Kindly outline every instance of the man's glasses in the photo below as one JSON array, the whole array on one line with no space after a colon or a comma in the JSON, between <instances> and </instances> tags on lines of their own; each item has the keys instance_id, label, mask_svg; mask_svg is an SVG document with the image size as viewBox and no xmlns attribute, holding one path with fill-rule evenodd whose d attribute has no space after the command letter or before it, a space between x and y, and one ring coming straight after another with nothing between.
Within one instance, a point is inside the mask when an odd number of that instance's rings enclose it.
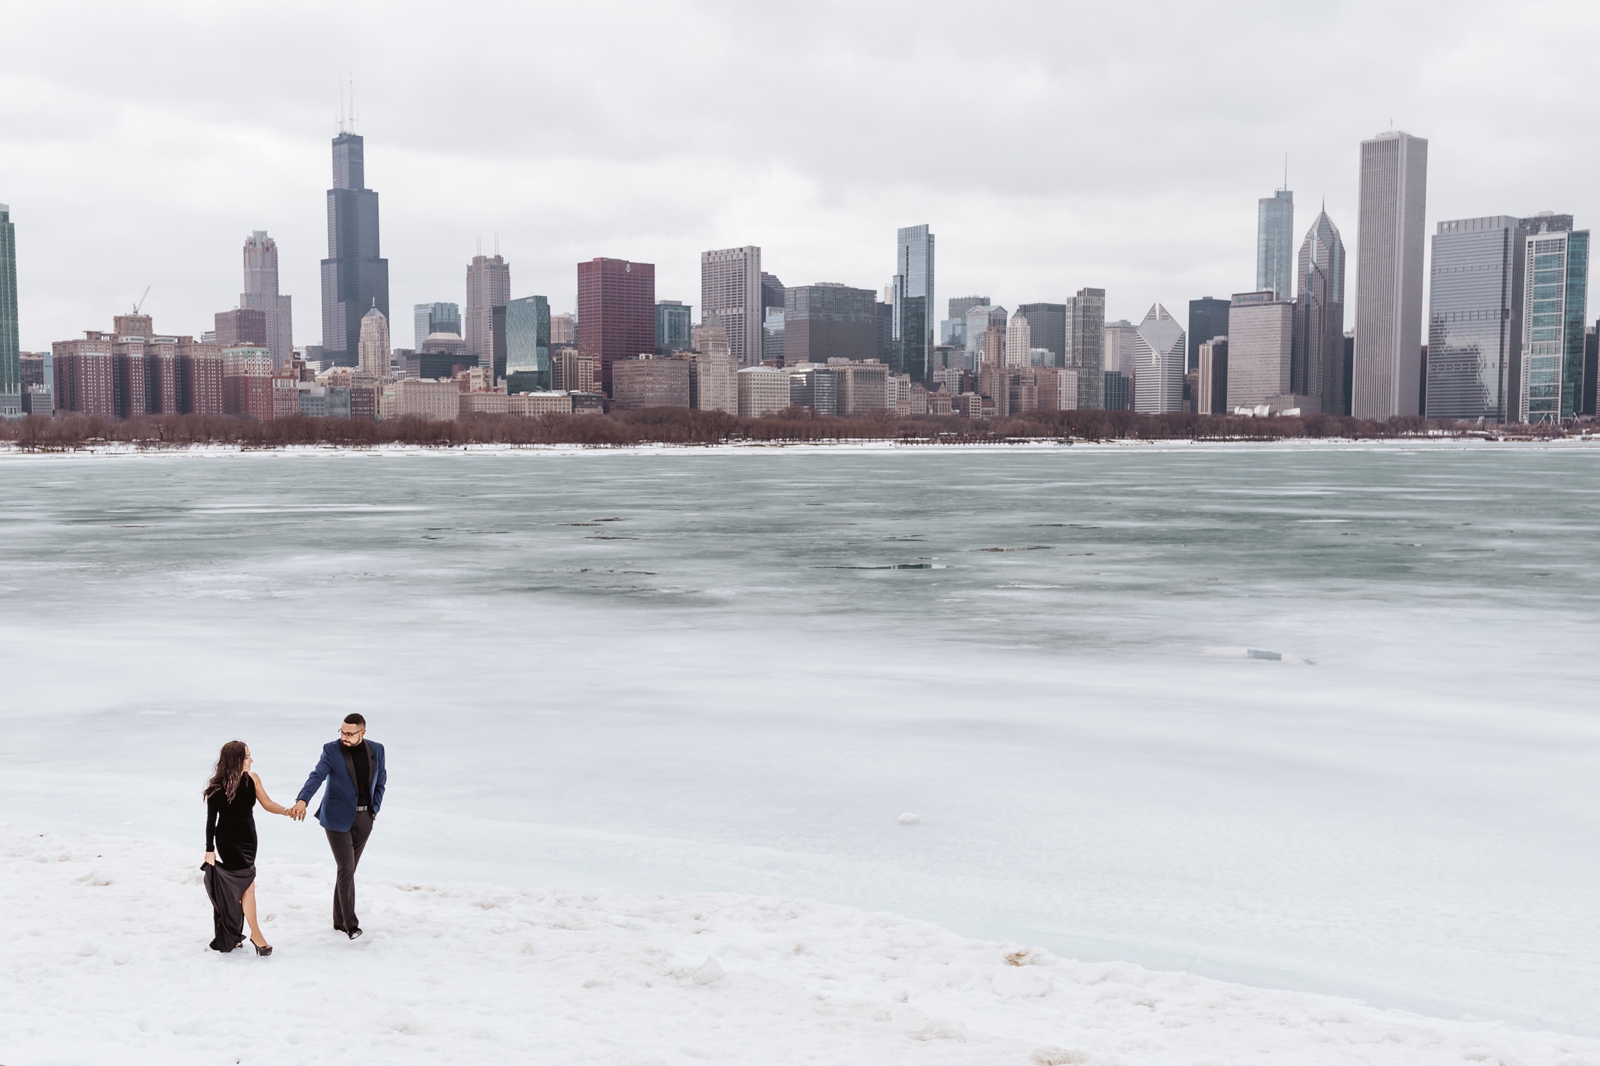
<instances>
[{"instance_id":1,"label":"man's glasses","mask_svg":"<svg viewBox=\"0 0 1600 1066\"><path fill-rule=\"evenodd\" d=\"M361 735L362 730L348 731L341 729L340 734L342 737L351 738Z\"/></svg>"}]
</instances>

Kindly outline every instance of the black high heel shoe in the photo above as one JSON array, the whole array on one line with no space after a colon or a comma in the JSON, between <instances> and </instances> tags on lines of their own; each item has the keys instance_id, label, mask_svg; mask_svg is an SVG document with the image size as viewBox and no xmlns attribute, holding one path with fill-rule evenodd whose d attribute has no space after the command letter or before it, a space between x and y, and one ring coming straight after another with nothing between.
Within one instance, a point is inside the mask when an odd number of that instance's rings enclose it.
<instances>
[{"instance_id":1,"label":"black high heel shoe","mask_svg":"<svg viewBox=\"0 0 1600 1066\"><path fill-rule=\"evenodd\" d=\"M261 957L271 956L273 950L272 945L262 946L252 944L255 948L256 954Z\"/></svg>"}]
</instances>

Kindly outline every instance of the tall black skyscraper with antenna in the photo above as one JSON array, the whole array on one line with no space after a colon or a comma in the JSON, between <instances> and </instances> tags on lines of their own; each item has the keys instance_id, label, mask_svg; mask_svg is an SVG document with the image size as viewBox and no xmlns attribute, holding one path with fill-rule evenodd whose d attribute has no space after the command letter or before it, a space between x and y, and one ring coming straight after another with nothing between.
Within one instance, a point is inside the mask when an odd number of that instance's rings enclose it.
<instances>
[{"instance_id":1,"label":"tall black skyscraper with antenna","mask_svg":"<svg viewBox=\"0 0 1600 1066\"><path fill-rule=\"evenodd\" d=\"M333 187L327 191L329 257L321 262L323 359L335 365L357 365L361 319L374 305L389 318L388 263L380 254L378 193L364 186L364 138L342 129L332 143Z\"/></svg>"}]
</instances>

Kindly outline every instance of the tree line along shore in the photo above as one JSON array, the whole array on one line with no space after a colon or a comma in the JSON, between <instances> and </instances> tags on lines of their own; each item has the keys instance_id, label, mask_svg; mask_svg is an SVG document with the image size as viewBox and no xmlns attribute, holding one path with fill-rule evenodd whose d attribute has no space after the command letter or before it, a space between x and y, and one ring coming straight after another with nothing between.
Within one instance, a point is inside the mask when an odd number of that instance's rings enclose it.
<instances>
[{"instance_id":1,"label":"tree line along shore","mask_svg":"<svg viewBox=\"0 0 1600 1066\"><path fill-rule=\"evenodd\" d=\"M886 411L855 418L821 416L796 408L763 417L742 418L724 412L671 408L655 408L605 414L547 415L536 418L484 414L445 422L409 417L387 422L295 416L262 421L235 416L179 415L136 417L122 420L76 415L25 418L0 423L0 440L29 451L71 450L113 444L158 448L218 445L258 448L313 445L364 447L392 444L449 447L471 444L624 446L647 444L712 445L730 443L830 443L871 440L917 443L999 444L1026 441L1276 441L1298 439L1386 440L1412 438L1560 439L1587 431L1556 425L1482 427L1404 415L1378 421L1323 414L1261 418L1229 415L1159 414L1099 410L1037 411L1001 419L975 420L959 416L896 416Z\"/></svg>"}]
</instances>

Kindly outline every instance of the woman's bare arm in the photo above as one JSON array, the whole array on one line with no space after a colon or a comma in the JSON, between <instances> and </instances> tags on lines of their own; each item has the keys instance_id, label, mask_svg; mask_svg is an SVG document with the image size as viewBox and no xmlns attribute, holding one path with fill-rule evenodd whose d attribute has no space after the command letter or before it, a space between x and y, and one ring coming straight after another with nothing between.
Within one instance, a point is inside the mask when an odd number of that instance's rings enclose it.
<instances>
[{"instance_id":1,"label":"woman's bare arm","mask_svg":"<svg viewBox=\"0 0 1600 1066\"><path fill-rule=\"evenodd\" d=\"M251 770L250 775L255 786L257 797L263 808L273 814L284 814L288 812L288 808L274 802L266 792L258 774Z\"/></svg>"}]
</instances>

